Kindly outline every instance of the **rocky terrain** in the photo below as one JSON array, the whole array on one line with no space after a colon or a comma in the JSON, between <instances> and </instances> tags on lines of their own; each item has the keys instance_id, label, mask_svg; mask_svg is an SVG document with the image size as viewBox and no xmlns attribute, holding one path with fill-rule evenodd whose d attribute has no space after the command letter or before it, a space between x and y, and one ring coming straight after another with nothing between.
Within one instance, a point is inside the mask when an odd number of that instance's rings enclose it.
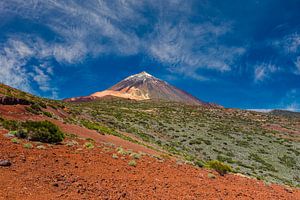
<instances>
[{"instance_id":1,"label":"rocky terrain","mask_svg":"<svg viewBox=\"0 0 300 200\"><path fill-rule=\"evenodd\" d=\"M29 105L0 103L0 175L0 199L292 199L300 199L299 180L299 133L300 127L299 118L257 113L248 111L166 102L129 100L112 98L79 103L67 103L40 98L6 86L1 84L0 93L4 96L26 100Z\"/></svg>"}]
</instances>

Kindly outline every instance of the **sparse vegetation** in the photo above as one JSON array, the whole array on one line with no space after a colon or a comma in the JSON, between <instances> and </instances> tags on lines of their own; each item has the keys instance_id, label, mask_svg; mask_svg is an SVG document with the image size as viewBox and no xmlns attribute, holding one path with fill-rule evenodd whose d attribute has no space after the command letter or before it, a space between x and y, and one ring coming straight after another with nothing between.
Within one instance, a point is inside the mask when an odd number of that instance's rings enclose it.
<instances>
[{"instance_id":1,"label":"sparse vegetation","mask_svg":"<svg viewBox=\"0 0 300 200\"><path fill-rule=\"evenodd\" d=\"M141 158L141 154L136 153L132 153L130 156L135 159L140 159Z\"/></svg>"},{"instance_id":2,"label":"sparse vegetation","mask_svg":"<svg viewBox=\"0 0 300 200\"><path fill-rule=\"evenodd\" d=\"M129 161L128 165L131 166L136 167L137 164L135 160L130 160L132 161Z\"/></svg>"},{"instance_id":3,"label":"sparse vegetation","mask_svg":"<svg viewBox=\"0 0 300 200\"><path fill-rule=\"evenodd\" d=\"M223 176L228 173L231 172L233 172L233 168L232 170L231 166L225 164L217 160L214 160L210 161L206 163L206 167L212 169L216 170L221 176Z\"/></svg>"},{"instance_id":4,"label":"sparse vegetation","mask_svg":"<svg viewBox=\"0 0 300 200\"><path fill-rule=\"evenodd\" d=\"M26 143L22 146L27 149L32 149L33 147L34 146L30 143Z\"/></svg>"},{"instance_id":5,"label":"sparse vegetation","mask_svg":"<svg viewBox=\"0 0 300 200\"><path fill-rule=\"evenodd\" d=\"M47 112L56 117L48 108L57 110L62 109L67 110L69 118L63 119L65 123L71 123L83 126L103 134L113 135L129 141L141 144L150 143L150 148L158 147L166 151L170 154L175 154L183 159L200 167L204 166L211 160L217 160L224 164L229 165L240 173L267 181L296 186L300 184L299 177L295 176L300 174L300 144L299 146L300 136L292 132L299 132L299 116L294 114L278 112L271 114L262 114L254 112L230 109L198 107L169 102L134 101L117 99L71 104L43 99L12 89L7 92L0 88L7 95L25 99L31 103L25 106L33 113L50 117ZM45 126L40 124L35 128L25 122L0 119L0 126L10 131L10 138L16 137L31 140L35 130L44 130ZM64 136L57 140L48 139L49 128L45 128L48 133L44 135L44 131L36 131L39 133L36 141L40 140L52 143L63 140ZM130 154L134 160L133 153L118 147L116 155L122 158ZM67 141L64 145L71 146L78 145L78 142ZM65 135L69 139L75 139L75 135ZM274 129L270 126L275 124L280 128ZM91 139L86 139L90 144L95 142Z\"/></svg>"},{"instance_id":6,"label":"sparse vegetation","mask_svg":"<svg viewBox=\"0 0 300 200\"><path fill-rule=\"evenodd\" d=\"M27 131L28 136L26 137L30 140L34 141L38 141L48 143L57 143L63 141L64 137L65 138L64 134L60 131L58 127L52 123L48 121L34 122L36 121L26 121L28 122L24 122L22 125Z\"/></svg>"},{"instance_id":7,"label":"sparse vegetation","mask_svg":"<svg viewBox=\"0 0 300 200\"><path fill-rule=\"evenodd\" d=\"M94 147L93 143L89 142L87 142L83 145L88 149L93 149Z\"/></svg>"},{"instance_id":8,"label":"sparse vegetation","mask_svg":"<svg viewBox=\"0 0 300 200\"><path fill-rule=\"evenodd\" d=\"M11 141L12 142L16 144L19 144L21 142L16 138L12 138Z\"/></svg>"},{"instance_id":9,"label":"sparse vegetation","mask_svg":"<svg viewBox=\"0 0 300 200\"><path fill-rule=\"evenodd\" d=\"M10 130L14 131L13 134L19 138L26 139L33 141L36 141L48 143L56 143L61 142L65 138L64 133L62 133L58 127L52 123L48 121L32 121L20 122L9 120L3 120L2 122L2 126L7 129Z\"/></svg>"},{"instance_id":10,"label":"sparse vegetation","mask_svg":"<svg viewBox=\"0 0 300 200\"><path fill-rule=\"evenodd\" d=\"M119 158L117 154L113 154L112 157L112 158L117 159Z\"/></svg>"},{"instance_id":11,"label":"sparse vegetation","mask_svg":"<svg viewBox=\"0 0 300 200\"><path fill-rule=\"evenodd\" d=\"M292 136L286 132L270 130L264 127L264 124L270 123L281 124L287 124L289 129L297 130L297 121L292 118L285 119L270 115L246 111L199 107L191 106L168 102L159 102L141 101L139 102L127 100L113 99L91 102L87 102L70 105L70 112L72 115L71 122L82 124L86 127L107 134L111 134L133 142L140 142L132 138L131 135L139 139L156 145L172 154L178 155L200 167L204 167L205 163L211 160L218 160L246 175L256 177L258 176L267 181L287 184L286 180L290 180L295 185L300 184L293 178L295 174L300 174L299 167L288 168L284 161L280 161L284 154L292 157L298 163L300 163L300 149L299 142L297 142L298 136ZM128 155L128 152L123 149L118 149L116 154ZM125 136L124 131L130 134Z\"/></svg>"}]
</instances>

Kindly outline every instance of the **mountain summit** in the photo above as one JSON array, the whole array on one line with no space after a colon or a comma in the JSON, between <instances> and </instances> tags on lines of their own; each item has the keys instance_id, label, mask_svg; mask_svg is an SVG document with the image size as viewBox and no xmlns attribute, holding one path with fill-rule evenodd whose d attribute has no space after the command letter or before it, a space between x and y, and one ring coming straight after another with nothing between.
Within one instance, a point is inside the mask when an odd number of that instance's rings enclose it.
<instances>
[{"instance_id":1,"label":"mountain summit","mask_svg":"<svg viewBox=\"0 0 300 200\"><path fill-rule=\"evenodd\" d=\"M111 96L124 98L138 100L158 100L178 102L195 105L206 104L195 97L169 84L168 83L157 78L144 71L143 72L130 76L121 81L115 85L106 90L99 92L94 93L89 96L85 97L81 97L66 99L64 100L69 102L76 101L88 101L101 98L108 96Z\"/></svg>"}]
</instances>

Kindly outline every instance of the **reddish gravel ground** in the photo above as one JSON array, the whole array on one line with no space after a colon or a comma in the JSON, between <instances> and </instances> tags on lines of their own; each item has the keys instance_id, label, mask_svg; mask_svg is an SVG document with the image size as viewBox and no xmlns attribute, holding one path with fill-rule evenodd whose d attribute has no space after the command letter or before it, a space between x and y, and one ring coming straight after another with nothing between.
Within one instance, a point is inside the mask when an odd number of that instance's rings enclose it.
<instances>
[{"instance_id":1,"label":"reddish gravel ground","mask_svg":"<svg viewBox=\"0 0 300 200\"><path fill-rule=\"evenodd\" d=\"M9 159L12 163L12 167L0 167L0 199L6 200L13 199L231 199L288 199L293 200L300 199L300 191L295 189L289 189L275 185L267 186L263 182L234 175L226 175L222 177L214 173L216 177L215 179L208 178L209 171L178 163L172 160L160 160L144 155L136 161L137 163L136 167L129 166L128 162L133 159L131 157L118 154L118 158L114 159L112 155L117 154L115 148L110 145L97 144L94 149L87 149L83 147L84 140L78 140L79 145L70 147L63 145L46 146L47 150L40 150L36 148L37 143L33 149L25 149L22 144L14 144L8 138L4 137L2 131L0 137L0 142L1 146L0 151L1 159Z\"/></svg>"},{"instance_id":2,"label":"reddish gravel ground","mask_svg":"<svg viewBox=\"0 0 300 200\"><path fill-rule=\"evenodd\" d=\"M46 117L46 116L35 115L27 112L26 111L23 105L3 106L0 105L0 116L10 120L23 120L21 121L29 120L40 121L44 120L48 120L60 127L63 132L71 134L74 134L80 137L87 138L91 138L100 143L102 142L107 143L112 143L118 146L121 146L125 148L134 150L135 151L140 151L151 154L158 154L158 152L140 145L127 141L115 136L111 135L104 135L100 134L96 131L87 129L86 128L71 124L66 124L61 121ZM62 114L60 115L64 115L66 114Z\"/></svg>"},{"instance_id":3,"label":"reddish gravel ground","mask_svg":"<svg viewBox=\"0 0 300 200\"><path fill-rule=\"evenodd\" d=\"M3 136L8 131L0 130L0 160L7 159L13 163L10 167L0 167L0 200L20 199L24 200L29 199L128 199L181 199L232 200L236 199L271 200L278 199L300 200L300 190L276 185L267 185L260 181L231 174L223 176L219 176L214 172L208 170L196 168L168 158L162 159L154 158L151 154L160 154L142 146L117 139L106 138L98 133L73 125L65 125L58 121L54 121L63 129L81 136L95 139L93 150L84 148L85 139L76 139L79 145L67 146L66 144L52 145L43 144L47 149L36 149L39 144L33 143L34 149L25 149L22 145L28 141L21 141L20 145L13 143L10 138ZM124 156L116 152L116 148L121 145L126 148L131 148L136 152L140 151L147 152L140 159L136 159L136 167L127 164L134 159L128 155ZM0 113L6 117L17 118L14 112L4 114L0 107ZM117 154L119 158L113 158L113 154ZM216 178L210 177L212 172ZM38 116L35 120L40 120Z\"/></svg>"}]
</instances>

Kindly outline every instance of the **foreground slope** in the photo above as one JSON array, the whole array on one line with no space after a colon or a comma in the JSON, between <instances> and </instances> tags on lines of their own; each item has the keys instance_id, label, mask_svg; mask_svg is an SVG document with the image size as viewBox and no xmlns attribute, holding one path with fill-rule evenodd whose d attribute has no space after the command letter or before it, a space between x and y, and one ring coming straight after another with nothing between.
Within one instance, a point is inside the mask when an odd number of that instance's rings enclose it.
<instances>
[{"instance_id":1,"label":"foreground slope","mask_svg":"<svg viewBox=\"0 0 300 200\"><path fill-rule=\"evenodd\" d=\"M140 158L136 159L136 166L131 166L127 163L134 159L129 155L121 155L112 144L104 144L94 143L95 147L91 150L84 147L84 140L80 139L71 139L79 142L72 146L67 144L63 145L46 146L46 149L37 149L38 144L34 144L34 149L26 149L20 144L15 144L3 136L4 131L0 131L0 144L6 148L0 148L0 156L5 159L10 159L13 163L11 167L4 168L0 168L1 175L0 184L0 199L6 200L15 199L128 199L222 199L226 200L239 199L254 199L258 200L275 199L281 199L294 200L300 198L300 191L295 189L285 188L275 185L265 185L263 182L234 175L227 175L223 177L213 172L206 170L196 168L167 158L159 160L146 155L141 154Z\"/></svg>"},{"instance_id":2,"label":"foreground slope","mask_svg":"<svg viewBox=\"0 0 300 200\"><path fill-rule=\"evenodd\" d=\"M178 103L148 102L138 102L126 100L114 99L116 100L104 100L95 102L72 104L74 111L74 116L78 121L82 120L82 114L87 117L96 124L101 124L115 129L121 131L129 133L148 142L153 143L175 154L183 156L186 159L197 164L211 160L218 160L233 166L236 171L248 176L251 176L271 182L296 186L300 187L300 117L288 118L271 114L267 114L233 109L228 109L212 107L183 105ZM77 116L75 113L82 113Z\"/></svg>"},{"instance_id":3,"label":"foreground slope","mask_svg":"<svg viewBox=\"0 0 300 200\"><path fill-rule=\"evenodd\" d=\"M187 116L195 117L195 113L202 113L209 112L218 119L222 110L195 106L188 106L170 103L163 104L155 102L141 102L117 100L112 99L103 101L68 105L64 103L40 98L23 93L30 104L20 104L18 100L13 104L0 103L0 145L0 161L7 160L11 161L11 166L0 166L0 199L133 199L292 199L300 199L300 190L283 186L268 184L256 179L243 177L235 174L218 175L215 171L193 166L192 159L194 154L187 151L183 151L169 138L170 132L164 129L165 135L156 136L153 128L162 126L165 122L159 117L169 121L169 125L175 126L172 120L179 120L173 116L183 113ZM27 120L40 121L47 120L57 125L66 135L65 140L59 144L49 144L19 139L5 128L7 124L13 125ZM5 86L1 86L4 97L7 90L16 95L23 92ZM298 123L291 121L289 125L295 131ZM211 149L198 150L210 156ZM271 125L265 128L279 129L284 127ZM189 117L184 122L189 127ZM123 124L127 126L128 131L124 131ZM288 132L293 130L287 129L279 130ZM251 119L252 115L242 116ZM141 127L146 126L149 132ZM176 139L177 134L172 133ZM288 133L281 136L288 136ZM11 120L15 120L13 124Z\"/></svg>"}]
</instances>

